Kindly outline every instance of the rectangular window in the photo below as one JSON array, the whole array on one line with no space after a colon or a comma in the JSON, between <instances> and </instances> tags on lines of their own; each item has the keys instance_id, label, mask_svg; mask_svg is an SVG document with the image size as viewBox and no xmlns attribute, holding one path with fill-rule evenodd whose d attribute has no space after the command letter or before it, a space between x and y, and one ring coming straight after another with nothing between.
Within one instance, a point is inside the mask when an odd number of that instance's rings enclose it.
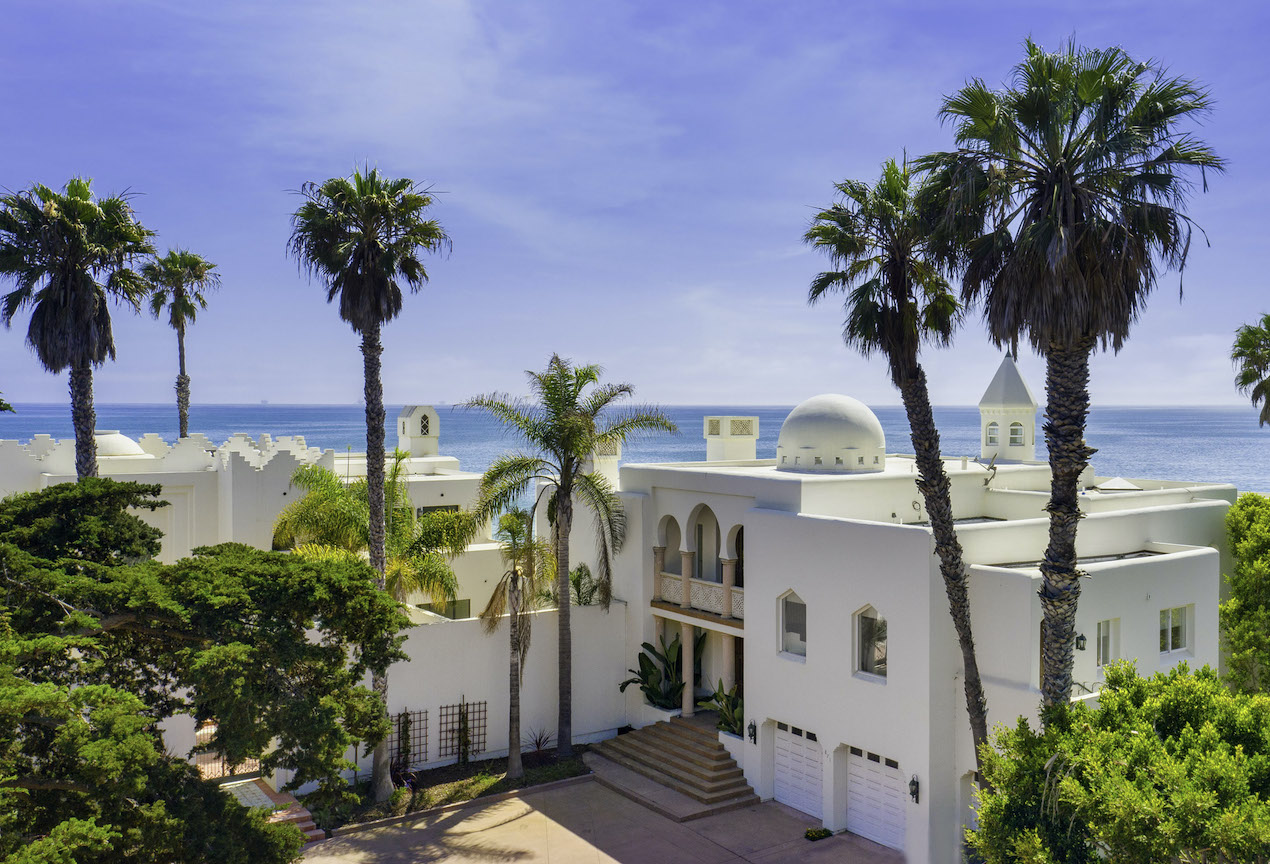
<instances>
[{"instance_id":1,"label":"rectangular window","mask_svg":"<svg viewBox=\"0 0 1270 864\"><path fill-rule=\"evenodd\" d=\"M1186 620L1188 607L1173 607L1175 608L1160 610L1160 654L1189 648L1188 636L1186 629Z\"/></svg>"},{"instance_id":2,"label":"rectangular window","mask_svg":"<svg viewBox=\"0 0 1270 864\"><path fill-rule=\"evenodd\" d=\"M1009 442L1010 446L1024 446L1024 429L1021 423L1013 423L1009 428Z\"/></svg>"},{"instance_id":3,"label":"rectangular window","mask_svg":"<svg viewBox=\"0 0 1270 864\"><path fill-rule=\"evenodd\" d=\"M859 671L882 677L887 676L887 625L885 619L878 618L872 610L860 614L858 618L859 640Z\"/></svg>"},{"instance_id":4,"label":"rectangular window","mask_svg":"<svg viewBox=\"0 0 1270 864\"><path fill-rule=\"evenodd\" d=\"M1096 636L1096 664L1100 667L1119 659L1119 619L1109 619L1098 622Z\"/></svg>"},{"instance_id":5,"label":"rectangular window","mask_svg":"<svg viewBox=\"0 0 1270 864\"><path fill-rule=\"evenodd\" d=\"M782 648L784 652L800 656L805 656L807 635L806 626L806 605L793 594L784 598L782 603L783 615L783 633Z\"/></svg>"}]
</instances>

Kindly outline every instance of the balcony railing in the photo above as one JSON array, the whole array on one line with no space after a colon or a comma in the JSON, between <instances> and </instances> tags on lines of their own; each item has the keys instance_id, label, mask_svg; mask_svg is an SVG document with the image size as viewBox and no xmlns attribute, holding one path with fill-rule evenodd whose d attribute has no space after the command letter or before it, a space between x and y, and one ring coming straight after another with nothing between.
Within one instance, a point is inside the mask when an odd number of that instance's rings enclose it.
<instances>
[{"instance_id":1,"label":"balcony railing","mask_svg":"<svg viewBox=\"0 0 1270 864\"><path fill-rule=\"evenodd\" d=\"M725 587L722 583L692 578L688 580L689 586L689 607L722 616L724 612ZM683 580L681 575L663 572L660 581L661 587L660 598L663 602L682 605L683 597ZM742 587L731 587L732 601L731 618L744 619L744 592Z\"/></svg>"}]
</instances>

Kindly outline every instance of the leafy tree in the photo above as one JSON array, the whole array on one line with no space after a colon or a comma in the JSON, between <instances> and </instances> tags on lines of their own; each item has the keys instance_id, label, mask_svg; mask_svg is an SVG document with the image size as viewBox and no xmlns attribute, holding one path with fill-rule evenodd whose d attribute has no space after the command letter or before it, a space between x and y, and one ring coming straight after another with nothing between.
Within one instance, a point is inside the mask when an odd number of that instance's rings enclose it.
<instances>
[{"instance_id":1,"label":"leafy tree","mask_svg":"<svg viewBox=\"0 0 1270 864\"><path fill-rule=\"evenodd\" d=\"M371 566L382 575L386 573L384 473L385 469L385 418L381 372L381 327L399 314L403 304L402 284L416 293L429 278L420 254L447 248L450 240L438 222L424 217L434 198L410 179L390 179L375 169L355 170L351 178L332 178L320 184L307 181L299 191L306 201L292 216L293 231L287 248L305 270L325 284L328 302L339 300L339 314L362 338L367 444L367 479L369 510L369 554ZM386 741L375 752L372 784L375 801L382 802L393 793ZM387 677L376 677L374 687L386 704Z\"/></svg>"},{"instance_id":2,"label":"leafy tree","mask_svg":"<svg viewBox=\"0 0 1270 864\"><path fill-rule=\"evenodd\" d=\"M132 505L155 506L159 487L90 479L0 501L0 762L0 855L5 861L144 862L280 862L292 860L302 839L292 827L267 825L260 815L246 812L180 757L166 754L159 723L180 714L217 719L217 732L208 746L234 763L258 757L265 772L284 767L294 772L290 789L315 780L326 799L349 795L337 772L352 765L342 756L355 741L378 741L389 729L379 699L360 682L402 657L398 632L409 624L395 604L374 586L374 572L364 563L330 563L319 567L294 556L230 544L203 550L171 566L152 561L159 534L128 511Z\"/></svg>"},{"instance_id":3,"label":"leafy tree","mask_svg":"<svg viewBox=\"0 0 1270 864\"><path fill-rule=\"evenodd\" d=\"M556 596L566 599L570 594L569 545L575 500L591 511L595 521L600 604L608 607L611 587L611 555L619 551L625 540L626 518L621 501L602 474L583 471L584 463L593 453L620 445L630 435L658 430L676 433L677 427L660 411L643 406L619 410L612 406L635 392L630 384L600 384L601 367L594 365L575 366L554 354L544 372L526 372L536 401L515 400L502 393L474 397L466 405L488 411L526 444L531 451L499 457L483 474L475 517L482 522L510 508L538 484L547 495L547 512L552 527L556 561ZM557 751L561 757L572 756L570 603L558 604L559 651L559 695ZM535 511L542 498L541 493L534 503Z\"/></svg>"},{"instance_id":4,"label":"leafy tree","mask_svg":"<svg viewBox=\"0 0 1270 864\"><path fill-rule=\"evenodd\" d=\"M198 311L207 307L206 293L220 285L220 275L213 272L215 265L189 250L172 249L164 256L146 263L140 273L150 287L150 311L156 319L166 308L170 325L177 333L179 370L175 386L179 419L179 438L188 437L188 414L190 395L190 381L186 369L185 335L186 327L194 322Z\"/></svg>"},{"instance_id":5,"label":"leafy tree","mask_svg":"<svg viewBox=\"0 0 1270 864\"><path fill-rule=\"evenodd\" d=\"M1049 541L1042 558L1044 705L1066 704L1070 696L1079 578L1075 542L1079 517L1078 482L1092 452L1084 440L1089 401L1089 357L1097 347L1119 351L1163 269L1184 269L1193 227L1185 212L1192 169L1221 171L1224 163L1208 146L1180 127L1207 114L1212 102L1206 90L1188 79L1168 76L1158 64L1133 60L1121 48L1087 49L1071 45L1049 54L1030 40L1009 86L993 90L977 79L944 100L941 116L953 124L958 149L925 157L917 164L932 171L945 206L944 251L953 265L964 269L963 300L983 303L990 339L1000 347L1026 339L1047 361L1045 437L1052 474Z\"/></svg>"},{"instance_id":6,"label":"leafy tree","mask_svg":"<svg viewBox=\"0 0 1270 864\"><path fill-rule=\"evenodd\" d=\"M1043 709L1051 717L1043 732L1034 732L1022 717L1015 728L1000 727L984 759L992 790L981 791L977 830L968 832L969 842L988 864L1011 862L1075 862L1263 861L1270 846L1270 696L1233 694L1208 666L1194 674L1184 665L1150 678L1140 678L1130 664L1109 666L1098 710L1079 705L1067 710Z\"/></svg>"},{"instance_id":7,"label":"leafy tree","mask_svg":"<svg viewBox=\"0 0 1270 864\"><path fill-rule=\"evenodd\" d=\"M515 509L501 516L495 538L500 543L500 552L507 567L480 616L486 633L492 633L497 629L503 616L507 616L510 634L509 659L508 779L523 777L520 742L520 690L531 637L532 612L537 604L542 581L552 579L554 563L551 547L544 539L533 536L533 515L522 509Z\"/></svg>"},{"instance_id":8,"label":"leafy tree","mask_svg":"<svg viewBox=\"0 0 1270 864\"><path fill-rule=\"evenodd\" d=\"M1230 588L1230 598L1220 606L1220 624L1224 647L1227 652L1227 682L1239 693L1270 693L1270 498L1254 493L1242 494L1227 513L1226 526L1235 563L1234 570L1227 578Z\"/></svg>"},{"instance_id":9,"label":"leafy tree","mask_svg":"<svg viewBox=\"0 0 1270 864\"><path fill-rule=\"evenodd\" d=\"M1236 338L1232 347L1231 358L1237 368L1235 382L1238 390L1250 397L1254 406L1261 405L1258 425L1263 426L1270 422L1270 400L1266 400L1270 392L1270 313L1262 316L1260 323L1242 325L1236 332Z\"/></svg>"},{"instance_id":10,"label":"leafy tree","mask_svg":"<svg viewBox=\"0 0 1270 864\"><path fill-rule=\"evenodd\" d=\"M987 706L976 658L964 561L953 519L950 485L941 456L939 435L933 416L926 377L918 357L923 342L948 346L962 310L934 259L928 241L933 231L929 215L922 212L923 187L914 180L909 165L889 160L875 185L849 180L836 185L841 201L818 214L803 239L828 255L835 269L818 274L811 283L808 302L816 303L830 293L845 293L843 341L866 356L881 354L887 362L893 384L899 389L909 422L919 476L917 483L927 510L963 662L965 696L976 754L987 740Z\"/></svg>"},{"instance_id":11,"label":"leafy tree","mask_svg":"<svg viewBox=\"0 0 1270 864\"><path fill-rule=\"evenodd\" d=\"M16 412L12 405L8 403L0 397L0 413L7 412Z\"/></svg>"},{"instance_id":12,"label":"leafy tree","mask_svg":"<svg viewBox=\"0 0 1270 864\"><path fill-rule=\"evenodd\" d=\"M387 561L385 571L385 590L399 602L405 602L412 593L424 592L436 602L452 601L456 598L457 582L448 558L462 553L471 536L474 522L468 513L439 511L418 517L408 495L403 462L409 455L395 450L385 481ZM275 524L274 548L296 547L293 551L314 562L336 560L361 561L369 549L368 484L363 478L348 484L333 471L315 464L298 467L291 481L306 494L283 509Z\"/></svg>"},{"instance_id":13,"label":"leafy tree","mask_svg":"<svg viewBox=\"0 0 1270 864\"><path fill-rule=\"evenodd\" d=\"M60 194L39 183L23 192L0 195L0 277L8 277L15 286L0 302L0 317L8 328L19 310L29 307L32 311L26 339L43 367L54 374L68 369L76 445L77 478L96 476L95 415L92 390L93 368L116 356L107 299L113 299L138 309L147 289L144 280L130 267L135 260L154 251L149 239L154 234L137 221L125 196L94 200L89 179L73 178Z\"/></svg>"}]
</instances>

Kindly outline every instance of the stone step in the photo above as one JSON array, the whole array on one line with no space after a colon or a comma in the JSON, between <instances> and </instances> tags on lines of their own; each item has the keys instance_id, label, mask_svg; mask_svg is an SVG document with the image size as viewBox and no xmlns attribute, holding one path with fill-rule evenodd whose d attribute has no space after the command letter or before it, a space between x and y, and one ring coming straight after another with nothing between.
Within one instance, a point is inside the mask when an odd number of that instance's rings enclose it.
<instances>
[{"instance_id":1,"label":"stone step","mask_svg":"<svg viewBox=\"0 0 1270 864\"><path fill-rule=\"evenodd\" d=\"M700 802L710 804L727 802L753 793L742 777L732 778L718 783L706 782L665 762L652 766L642 759L632 756L620 749L610 746L611 738L598 748L601 754L618 764Z\"/></svg>"},{"instance_id":2,"label":"stone step","mask_svg":"<svg viewBox=\"0 0 1270 864\"><path fill-rule=\"evenodd\" d=\"M705 743L716 746L723 746L719 743L717 726L713 724L706 726L701 725L691 719L687 719L677 716L671 718L667 725L673 728L676 732L699 740Z\"/></svg>"},{"instance_id":3,"label":"stone step","mask_svg":"<svg viewBox=\"0 0 1270 864\"><path fill-rule=\"evenodd\" d=\"M654 737L665 742L665 746L678 748L691 753L706 761L727 761L732 757L716 738L711 741L696 735L684 733L680 727L665 722L646 727L633 734L642 734Z\"/></svg>"},{"instance_id":4,"label":"stone step","mask_svg":"<svg viewBox=\"0 0 1270 864\"><path fill-rule=\"evenodd\" d=\"M612 760L596 748L583 755L583 760L592 771L596 781L635 802L676 822L685 822L753 805L759 803L759 797L752 793L713 804L705 804L655 780L627 768Z\"/></svg>"},{"instance_id":5,"label":"stone step","mask_svg":"<svg viewBox=\"0 0 1270 864\"><path fill-rule=\"evenodd\" d=\"M612 747L655 768L669 765L682 772L708 782L739 778L743 774L733 759L711 760L703 764L698 756L683 749L668 746L659 738L629 733L607 742Z\"/></svg>"}]
</instances>

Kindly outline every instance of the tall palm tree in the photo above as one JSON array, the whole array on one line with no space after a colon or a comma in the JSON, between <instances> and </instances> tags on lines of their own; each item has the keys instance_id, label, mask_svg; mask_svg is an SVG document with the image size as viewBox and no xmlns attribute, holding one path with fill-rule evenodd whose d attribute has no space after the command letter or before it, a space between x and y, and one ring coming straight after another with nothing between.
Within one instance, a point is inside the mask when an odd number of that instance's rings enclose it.
<instances>
[{"instance_id":1,"label":"tall palm tree","mask_svg":"<svg viewBox=\"0 0 1270 864\"><path fill-rule=\"evenodd\" d=\"M495 632L504 614L508 618L510 637L508 740L509 744L507 776L510 780L523 777L520 741L520 694L524 665L530 644L532 619L531 613L537 604L543 581L553 577L554 560L550 545L542 538L533 536L533 517L527 510L515 509L500 517L495 539L499 541L501 554L507 567L480 617L487 633Z\"/></svg>"},{"instance_id":2,"label":"tall palm tree","mask_svg":"<svg viewBox=\"0 0 1270 864\"><path fill-rule=\"evenodd\" d=\"M976 755L987 738L987 706L976 658L964 560L953 520L949 480L941 458L939 434L934 421L925 374L917 356L924 342L948 346L962 310L929 249L930 221L919 203L923 192L907 164L889 160L875 186L851 179L836 185L842 201L817 214L803 240L828 255L834 269L818 274L810 283L809 302L814 304L830 293L845 293L843 341L867 357L877 353L886 359L893 384L899 389L908 418L918 471L918 486L924 498L964 666L964 689Z\"/></svg>"},{"instance_id":3,"label":"tall palm tree","mask_svg":"<svg viewBox=\"0 0 1270 864\"><path fill-rule=\"evenodd\" d=\"M144 281L131 267L136 258L153 254L152 233L137 221L125 195L94 200L90 178L72 178L60 194L39 183L25 191L0 196L0 276L8 277L16 287L2 298L0 316L8 328L18 311L29 306L32 311L26 339L44 368L56 374L68 368L76 451L77 478L97 475L93 394L93 368L116 356L107 300L113 299L138 309L147 289Z\"/></svg>"},{"instance_id":4,"label":"tall palm tree","mask_svg":"<svg viewBox=\"0 0 1270 864\"><path fill-rule=\"evenodd\" d=\"M541 489L531 512L535 511L545 496L556 560L556 596L562 599L558 606L559 652L559 690L557 753L563 757L572 755L570 602L569 559L569 539L573 523L575 501L591 511L595 521L599 599L606 609L611 598L611 556L620 550L625 540L626 518L620 498L602 474L583 471L584 463L593 453L615 447L632 435L652 431L677 432L675 424L659 410L643 406L617 409L612 406L635 392L630 384L600 384L601 367L594 365L575 366L554 354L543 372L526 371L534 401L515 400L502 393L476 396L466 406L486 410L524 441L530 451L499 457L483 474L475 514L480 522L514 506L537 483Z\"/></svg>"},{"instance_id":5,"label":"tall palm tree","mask_svg":"<svg viewBox=\"0 0 1270 864\"><path fill-rule=\"evenodd\" d=\"M1205 143L1180 128L1210 111L1209 92L1191 80L1169 76L1156 63L1136 61L1120 48L1086 49L1070 44L1050 54L1031 41L1008 86L993 90L977 79L944 100L940 116L953 124L958 149L925 157L918 165L931 170L945 193L950 256L964 266L963 300L982 301L989 335L998 347L1026 339L1047 361L1045 436L1052 474L1049 540L1042 560L1043 656L1043 705L1067 705L1071 693L1075 614L1080 587L1075 542L1079 517L1078 480L1093 452L1084 441L1088 405L1089 357L1096 348L1120 350L1162 271L1185 268L1193 226L1185 211L1194 168L1205 182L1207 170L1221 171L1224 163Z\"/></svg>"},{"instance_id":6,"label":"tall palm tree","mask_svg":"<svg viewBox=\"0 0 1270 864\"><path fill-rule=\"evenodd\" d=\"M1263 426L1270 423L1270 371L1270 314L1264 314L1258 324L1243 324L1236 332L1236 338L1232 347L1231 358L1237 367L1235 382L1238 390L1250 397L1254 407L1260 404L1259 425Z\"/></svg>"},{"instance_id":7,"label":"tall palm tree","mask_svg":"<svg viewBox=\"0 0 1270 864\"><path fill-rule=\"evenodd\" d=\"M429 279L420 254L449 248L450 240L438 222L424 217L434 198L412 180L388 178L375 169L355 170L351 178L332 178L322 183L306 182L298 192L307 200L292 216L293 229L287 248L306 272L325 283L328 302L338 300L340 316L362 337L365 409L367 430L367 480L369 500L369 552L371 565L383 575L386 567L384 494L385 448L385 418L381 372L381 327L399 314L403 303L402 286L416 293ZM376 802L386 800L392 790L386 740L376 747L372 783ZM387 705L386 678L378 675L371 683Z\"/></svg>"},{"instance_id":8,"label":"tall palm tree","mask_svg":"<svg viewBox=\"0 0 1270 864\"><path fill-rule=\"evenodd\" d=\"M443 517L459 526L454 531L437 533L418 517L407 493L403 463L409 454L399 450L394 453L386 475L385 492L387 517L385 590L403 604L413 593L426 593L436 604L451 601L456 597L457 581L448 559L463 552L470 534L466 527L472 522L467 514L445 513ZM275 547L294 547L295 553L314 560L363 560L369 549L369 505L368 484L363 478L348 484L335 472L318 465L304 465L296 470L291 483L306 493L281 511L275 522Z\"/></svg>"},{"instance_id":9,"label":"tall palm tree","mask_svg":"<svg viewBox=\"0 0 1270 864\"><path fill-rule=\"evenodd\" d=\"M141 269L141 274L150 287L150 311L156 319L167 308L169 324L177 333L179 370L175 386L179 419L179 438L188 437L188 414L190 395L190 382L186 368L185 335L186 327L194 322L198 311L207 307L206 294L220 285L220 275L213 272L215 265L189 250L172 249L164 256L146 263Z\"/></svg>"}]
</instances>

